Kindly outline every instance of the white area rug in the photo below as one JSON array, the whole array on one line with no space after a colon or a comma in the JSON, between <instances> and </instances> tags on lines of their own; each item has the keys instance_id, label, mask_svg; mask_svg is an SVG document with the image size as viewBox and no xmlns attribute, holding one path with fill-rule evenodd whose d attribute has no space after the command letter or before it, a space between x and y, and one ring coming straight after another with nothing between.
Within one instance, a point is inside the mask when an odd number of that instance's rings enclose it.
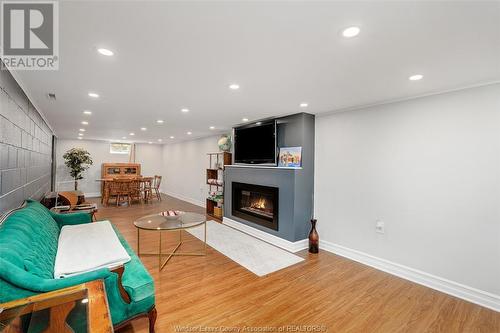
<instances>
[{"instance_id":1,"label":"white area rug","mask_svg":"<svg viewBox=\"0 0 500 333\"><path fill-rule=\"evenodd\" d=\"M303 261L304 259L256 238L232 228L213 221L207 221L207 244L219 252L223 254L260 277ZM203 241L203 226L194 228L186 230L199 239Z\"/></svg>"}]
</instances>

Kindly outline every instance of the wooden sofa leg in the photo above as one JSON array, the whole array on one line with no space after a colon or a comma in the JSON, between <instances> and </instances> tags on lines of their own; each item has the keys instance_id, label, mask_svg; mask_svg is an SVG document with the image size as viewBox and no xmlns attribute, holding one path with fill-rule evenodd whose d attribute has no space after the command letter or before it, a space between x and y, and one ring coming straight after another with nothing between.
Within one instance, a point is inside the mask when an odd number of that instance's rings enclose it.
<instances>
[{"instance_id":1,"label":"wooden sofa leg","mask_svg":"<svg viewBox=\"0 0 500 333\"><path fill-rule=\"evenodd\" d=\"M155 331L155 324L157 315L157 311L155 307L153 305L153 308L148 312L149 326L149 333L154 333Z\"/></svg>"},{"instance_id":2,"label":"wooden sofa leg","mask_svg":"<svg viewBox=\"0 0 500 333\"><path fill-rule=\"evenodd\" d=\"M128 303L129 305L131 301L130 296L126 291L123 286L122 281L123 274L125 269L124 266L120 266L115 268L111 271L118 274L118 288L121 296L124 302Z\"/></svg>"}]
</instances>

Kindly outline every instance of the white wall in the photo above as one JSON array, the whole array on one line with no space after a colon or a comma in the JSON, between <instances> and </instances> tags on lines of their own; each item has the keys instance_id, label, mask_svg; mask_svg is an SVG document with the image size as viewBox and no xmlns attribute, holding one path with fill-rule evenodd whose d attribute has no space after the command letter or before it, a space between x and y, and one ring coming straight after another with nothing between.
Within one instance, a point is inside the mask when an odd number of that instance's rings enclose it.
<instances>
[{"instance_id":1,"label":"white wall","mask_svg":"<svg viewBox=\"0 0 500 333\"><path fill-rule=\"evenodd\" d=\"M206 168L208 168L208 158L206 154L209 152L215 152L219 151L217 141L220 136L213 136L205 138L199 139L172 144L164 145L163 152L163 174L164 179L162 191L198 205L205 206L205 201L208 191L206 183Z\"/></svg>"},{"instance_id":2,"label":"white wall","mask_svg":"<svg viewBox=\"0 0 500 333\"><path fill-rule=\"evenodd\" d=\"M466 293L474 288L491 294L495 309L500 302L500 84L366 108L359 110L316 117L315 209L322 246L333 248L337 246L353 250L376 259L418 270L424 273L464 285ZM205 182L205 169L208 164L207 152L217 151L217 136L199 139L161 146L153 145L137 146L137 161L142 163L144 175L162 174L163 178L162 191L203 206L208 191ZM67 149L77 146L89 149L95 162L81 188L86 192L98 192L100 186L93 180L100 178L100 163L105 162L127 162L129 157L109 154L109 144L95 141L60 140L58 144L58 178L61 178L62 155ZM385 222L385 234L375 233L375 220ZM456 292L454 294L474 301L474 297Z\"/></svg>"},{"instance_id":3,"label":"white wall","mask_svg":"<svg viewBox=\"0 0 500 333\"><path fill-rule=\"evenodd\" d=\"M56 182L71 180L67 167L64 164L63 154L71 148L78 147L86 149L90 154L93 160L93 165L84 173L84 179L79 181L79 189L88 195L95 195L100 193L100 183L95 180L101 178L101 167L102 163L117 162L129 162L129 156L120 154L110 154L109 150L110 146L109 142L90 140L66 140L62 139L57 141L57 165ZM162 169L162 145L136 144L136 163L141 163L141 174L145 176L161 175ZM60 190L69 189L73 189L73 183L58 183L56 187Z\"/></svg>"},{"instance_id":4,"label":"white wall","mask_svg":"<svg viewBox=\"0 0 500 333\"><path fill-rule=\"evenodd\" d=\"M361 110L316 117L316 146L315 209L320 237L324 244L339 245L500 296L500 84L367 108ZM385 234L375 233L375 222L378 218L386 224Z\"/></svg>"},{"instance_id":5,"label":"white wall","mask_svg":"<svg viewBox=\"0 0 500 333\"><path fill-rule=\"evenodd\" d=\"M141 164L141 175L147 176L162 175L163 171L163 146L155 144L136 144L136 157L135 162Z\"/></svg>"}]
</instances>

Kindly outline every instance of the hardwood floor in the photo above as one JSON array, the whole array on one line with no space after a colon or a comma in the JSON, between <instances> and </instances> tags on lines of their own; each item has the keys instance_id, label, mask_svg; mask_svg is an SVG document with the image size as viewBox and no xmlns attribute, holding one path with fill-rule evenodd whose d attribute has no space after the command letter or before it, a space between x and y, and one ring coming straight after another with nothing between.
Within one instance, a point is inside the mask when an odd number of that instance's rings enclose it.
<instances>
[{"instance_id":1,"label":"hardwood floor","mask_svg":"<svg viewBox=\"0 0 500 333\"><path fill-rule=\"evenodd\" d=\"M211 331L222 333L224 329L240 328L240 332L277 332L282 327L284 332L500 332L500 313L461 300L324 251L316 255L303 251L297 254L307 259L301 263L260 278L218 252L209 248L206 257L174 257L160 273L157 259L152 257L141 257L143 262L155 280L157 316L156 332L181 332L183 328L191 328L191 332ZM136 248L136 230L133 224L134 218L168 209L177 209L204 212L203 208L165 195L163 201L126 207L100 207L97 216L99 220L110 219L120 230L132 246ZM157 251L158 234L141 232L141 251ZM147 332L147 319L139 319L119 332ZM203 244L187 232L183 236L188 242L182 246L184 250L195 250ZM175 234L167 234L167 248L173 246L177 239ZM301 330L293 326L316 325L317 330Z\"/></svg>"}]
</instances>

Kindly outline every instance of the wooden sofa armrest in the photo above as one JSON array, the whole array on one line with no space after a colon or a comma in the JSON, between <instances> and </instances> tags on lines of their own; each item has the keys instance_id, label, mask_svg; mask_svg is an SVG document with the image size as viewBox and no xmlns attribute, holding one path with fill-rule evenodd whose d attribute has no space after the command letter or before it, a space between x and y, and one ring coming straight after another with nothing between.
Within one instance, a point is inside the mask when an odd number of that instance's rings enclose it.
<instances>
[{"instance_id":1,"label":"wooden sofa armrest","mask_svg":"<svg viewBox=\"0 0 500 333\"><path fill-rule=\"evenodd\" d=\"M128 304L130 304L131 300L130 296L127 292L123 286L122 282L122 278L125 268L123 265L111 269L111 272L118 274L118 288L121 296L124 301Z\"/></svg>"}]
</instances>

